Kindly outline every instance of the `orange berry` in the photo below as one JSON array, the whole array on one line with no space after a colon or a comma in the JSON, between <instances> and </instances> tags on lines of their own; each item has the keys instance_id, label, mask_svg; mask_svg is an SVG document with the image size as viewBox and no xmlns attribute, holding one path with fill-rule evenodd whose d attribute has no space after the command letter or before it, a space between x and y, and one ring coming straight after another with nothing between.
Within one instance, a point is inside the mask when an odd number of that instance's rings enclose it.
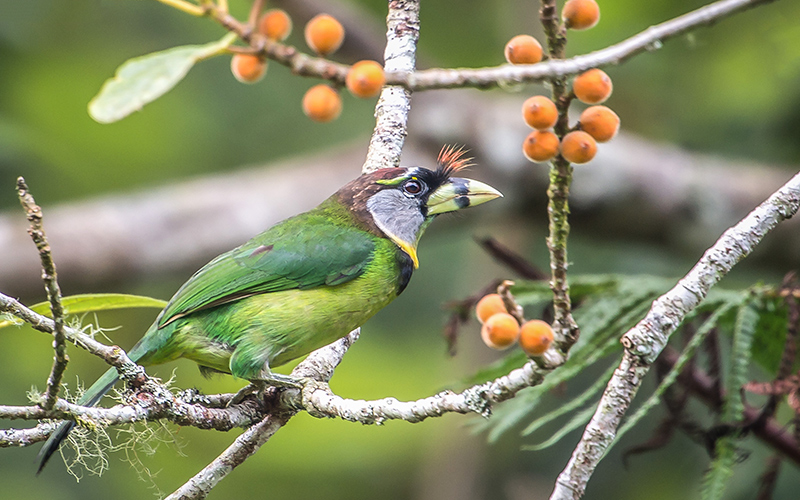
<instances>
[{"instance_id":1,"label":"orange berry","mask_svg":"<svg viewBox=\"0 0 800 500\"><path fill-rule=\"evenodd\" d=\"M553 331L550 325L544 321L540 320L530 320L523 324L520 329L519 344L523 351L530 356L537 356L543 354L550 346L554 339Z\"/></svg>"},{"instance_id":2,"label":"orange berry","mask_svg":"<svg viewBox=\"0 0 800 500\"><path fill-rule=\"evenodd\" d=\"M258 28L260 33L272 40L281 41L285 40L291 32L292 28L292 21L288 14L283 9L270 9L263 14L259 21Z\"/></svg>"},{"instance_id":3,"label":"orange berry","mask_svg":"<svg viewBox=\"0 0 800 500\"><path fill-rule=\"evenodd\" d=\"M520 327L516 319L508 313L501 312L491 316L484 324L481 330L481 335L485 344L491 348L501 350L509 347L515 343L519 337Z\"/></svg>"},{"instance_id":4,"label":"orange berry","mask_svg":"<svg viewBox=\"0 0 800 500\"><path fill-rule=\"evenodd\" d=\"M319 84L310 88L303 97L302 106L304 112L311 120L319 122L328 122L336 119L340 115L342 108L342 102L338 92L330 86L323 84Z\"/></svg>"},{"instance_id":5,"label":"orange berry","mask_svg":"<svg viewBox=\"0 0 800 500\"><path fill-rule=\"evenodd\" d=\"M598 104L604 102L611 95L613 88L612 82L609 76L601 70L595 68L587 71L577 76L573 82L573 91L576 97L581 101L588 104Z\"/></svg>"},{"instance_id":6,"label":"orange berry","mask_svg":"<svg viewBox=\"0 0 800 500\"><path fill-rule=\"evenodd\" d=\"M591 28L596 25L600 17L600 12L599 7L595 0L568 0L564 5L562 12L562 18L567 28L577 30L583 30Z\"/></svg>"},{"instance_id":7,"label":"orange berry","mask_svg":"<svg viewBox=\"0 0 800 500\"><path fill-rule=\"evenodd\" d=\"M326 55L336 51L342 44L345 34L343 26L333 17L327 14L318 14L306 24L304 33L306 42L310 48L320 55Z\"/></svg>"},{"instance_id":8,"label":"orange berry","mask_svg":"<svg viewBox=\"0 0 800 500\"><path fill-rule=\"evenodd\" d=\"M568 161L578 164L587 163L594 157L597 151L597 144L594 138L584 131L573 131L564 136L561 143L561 155Z\"/></svg>"},{"instance_id":9,"label":"orange berry","mask_svg":"<svg viewBox=\"0 0 800 500\"><path fill-rule=\"evenodd\" d=\"M617 114L606 106L599 105L587 108L580 116L579 122L581 130L585 131L590 135L598 142L606 142L613 138L618 132L620 125L620 120Z\"/></svg>"},{"instance_id":10,"label":"orange berry","mask_svg":"<svg viewBox=\"0 0 800 500\"><path fill-rule=\"evenodd\" d=\"M263 78L267 69L267 61L256 55L244 54L236 54L232 57L231 64L231 70L236 79L243 83L253 83L257 82Z\"/></svg>"},{"instance_id":11,"label":"orange berry","mask_svg":"<svg viewBox=\"0 0 800 500\"><path fill-rule=\"evenodd\" d=\"M557 154L559 149L559 141L557 136L551 131L545 131L535 130L527 136L523 143L523 152L527 159L533 162L544 162L549 160Z\"/></svg>"},{"instance_id":12,"label":"orange berry","mask_svg":"<svg viewBox=\"0 0 800 500\"><path fill-rule=\"evenodd\" d=\"M506 44L504 52L506 60L512 64L533 64L541 61L543 53L541 44L534 38L528 35L519 35L514 37Z\"/></svg>"},{"instance_id":13,"label":"orange berry","mask_svg":"<svg viewBox=\"0 0 800 500\"><path fill-rule=\"evenodd\" d=\"M385 81L385 76L383 68L378 62L369 60L363 60L354 64L348 72L346 78L346 85L348 89L353 95L363 98L368 98L376 96L380 91Z\"/></svg>"},{"instance_id":14,"label":"orange berry","mask_svg":"<svg viewBox=\"0 0 800 500\"><path fill-rule=\"evenodd\" d=\"M507 311L503 301L500 295L496 293L486 295L479 300L476 306L476 316L481 323L485 323L492 315L499 313L506 313Z\"/></svg>"},{"instance_id":15,"label":"orange berry","mask_svg":"<svg viewBox=\"0 0 800 500\"><path fill-rule=\"evenodd\" d=\"M522 116L527 125L535 129L542 130L546 130L553 127L558 119L558 111L553 101L545 96L537 95L529 98L523 103L522 110Z\"/></svg>"}]
</instances>

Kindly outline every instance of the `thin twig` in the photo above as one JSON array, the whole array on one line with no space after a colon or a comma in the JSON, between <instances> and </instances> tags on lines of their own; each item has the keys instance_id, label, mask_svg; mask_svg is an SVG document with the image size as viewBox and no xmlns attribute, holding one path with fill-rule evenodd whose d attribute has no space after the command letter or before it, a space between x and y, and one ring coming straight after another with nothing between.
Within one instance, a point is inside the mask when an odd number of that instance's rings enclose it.
<instances>
[{"instance_id":1,"label":"thin twig","mask_svg":"<svg viewBox=\"0 0 800 500\"><path fill-rule=\"evenodd\" d=\"M260 15L263 9L264 4L264 0L254 0L250 11L247 23L248 27L252 30L254 30L257 24ZM223 10L227 13L227 8Z\"/></svg>"},{"instance_id":2,"label":"thin twig","mask_svg":"<svg viewBox=\"0 0 800 500\"><path fill-rule=\"evenodd\" d=\"M622 340L625 350L623 359L604 392L595 414L586 429L568 464L559 476L550 500L576 499L581 497L594 470L613 440L622 417L626 412L650 366L665 347L669 337L689 312L701 303L710 289L739 261L747 256L766 234L781 222L793 216L800 205L800 173L796 175L737 224L726 231L682 280L671 290L655 301L650 311L642 321L624 335Z\"/></svg>"},{"instance_id":3,"label":"thin twig","mask_svg":"<svg viewBox=\"0 0 800 500\"><path fill-rule=\"evenodd\" d=\"M43 214L41 209L36 203L24 179L20 176L17 180L18 196L29 223L28 232L37 248L40 258L42 270L42 276L54 322L53 335L54 360L50 374L47 381L47 389L41 405L46 410L52 409L55 404L60 388L62 377L68 362L68 357L66 353L66 339L64 331L64 309L61 303L61 293L57 278L56 267L52 257L50 246L42 225Z\"/></svg>"},{"instance_id":4,"label":"thin twig","mask_svg":"<svg viewBox=\"0 0 800 500\"><path fill-rule=\"evenodd\" d=\"M548 196L549 233L547 243L550 256L551 279L550 284L553 294L554 319L553 324L557 348L566 353L577 340L579 336L579 328L572 315L567 274L568 263L567 244L570 227L568 219L569 213L569 192L572 181L573 168L569 161L559 154L550 162ZM565 56L566 39L565 28L559 23L555 0L541 0L540 19L546 33L548 42L548 53L551 61L563 60ZM558 110L558 120L553 128L560 141L569 131L569 106L571 99L564 76L555 76L549 79L552 90L552 98Z\"/></svg>"},{"instance_id":5,"label":"thin twig","mask_svg":"<svg viewBox=\"0 0 800 500\"><path fill-rule=\"evenodd\" d=\"M413 91L467 87L484 89L509 86L520 83L540 82L554 78L561 78L580 73L592 68L618 64L638 54L660 48L665 41L684 34L698 27L711 25L728 16L775 0L720 0L679 17L648 28L641 32L612 46L590 53L563 60L550 60L531 65L504 65L487 68L433 69L418 71L409 75L387 75L387 83L402 85Z\"/></svg>"},{"instance_id":6,"label":"thin twig","mask_svg":"<svg viewBox=\"0 0 800 500\"><path fill-rule=\"evenodd\" d=\"M202 16L206 14L206 9L203 7L189 2L184 0L156 0L162 3L194 16Z\"/></svg>"}]
</instances>

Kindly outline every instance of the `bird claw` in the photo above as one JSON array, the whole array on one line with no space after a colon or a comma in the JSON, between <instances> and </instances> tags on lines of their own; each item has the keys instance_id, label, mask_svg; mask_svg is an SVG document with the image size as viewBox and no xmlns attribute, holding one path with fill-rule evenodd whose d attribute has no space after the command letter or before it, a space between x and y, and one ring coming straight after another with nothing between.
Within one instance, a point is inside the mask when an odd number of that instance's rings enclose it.
<instances>
[{"instance_id":1,"label":"bird claw","mask_svg":"<svg viewBox=\"0 0 800 500\"><path fill-rule=\"evenodd\" d=\"M270 386L275 387L301 390L305 386L306 379L293 377L280 374L271 373L263 378L251 381L251 383L239 390L228 403L227 407L241 403L244 399L252 394L261 394Z\"/></svg>"}]
</instances>

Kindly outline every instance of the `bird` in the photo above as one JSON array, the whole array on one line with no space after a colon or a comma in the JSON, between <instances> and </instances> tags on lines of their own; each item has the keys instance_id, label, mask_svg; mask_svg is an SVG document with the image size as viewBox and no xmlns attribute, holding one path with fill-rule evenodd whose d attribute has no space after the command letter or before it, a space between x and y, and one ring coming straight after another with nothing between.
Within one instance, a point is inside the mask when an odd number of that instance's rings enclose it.
<instances>
[{"instance_id":1,"label":"bird","mask_svg":"<svg viewBox=\"0 0 800 500\"><path fill-rule=\"evenodd\" d=\"M453 176L473 163L463 149L450 146L441 149L435 170L418 166L381 168L352 180L312 210L283 220L240 246L211 260L181 286L139 341L127 353L131 360L141 365L154 365L185 357L196 362L204 376L220 371L251 382L252 391L270 385L297 387L298 381L288 376L275 373L271 370L346 336L403 292L419 262L417 252L419 239L432 220L439 215L484 203L502 196L499 191L480 181ZM84 393L77 403L94 407L120 378L115 368L111 368ZM39 453L38 475L76 423L66 420L54 431ZM235 400L248 393L245 387Z\"/></svg>"}]
</instances>

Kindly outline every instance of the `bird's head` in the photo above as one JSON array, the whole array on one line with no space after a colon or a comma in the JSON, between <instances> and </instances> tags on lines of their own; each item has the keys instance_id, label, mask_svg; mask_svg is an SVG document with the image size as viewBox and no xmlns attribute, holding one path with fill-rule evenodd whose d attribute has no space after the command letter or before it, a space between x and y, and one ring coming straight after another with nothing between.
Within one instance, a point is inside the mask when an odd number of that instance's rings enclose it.
<instances>
[{"instance_id":1,"label":"bird's head","mask_svg":"<svg viewBox=\"0 0 800 500\"><path fill-rule=\"evenodd\" d=\"M438 165L435 170L419 167L384 168L361 176L343 187L337 194L340 202L350 207L358 219L364 222L368 228L375 233L390 239L412 259L415 268L419 266L416 249L418 241L425 228L437 215L481 204L503 195L490 186L479 181L452 176L458 171L470 165L470 158L464 158L464 150L444 147L438 158Z\"/></svg>"}]
</instances>

